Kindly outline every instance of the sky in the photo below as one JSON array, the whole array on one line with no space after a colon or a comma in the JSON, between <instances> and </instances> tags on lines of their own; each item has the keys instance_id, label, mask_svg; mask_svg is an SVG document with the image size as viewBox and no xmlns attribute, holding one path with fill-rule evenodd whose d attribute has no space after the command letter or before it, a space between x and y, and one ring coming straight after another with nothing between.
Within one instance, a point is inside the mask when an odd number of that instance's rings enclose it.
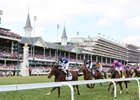
<instances>
[{"instance_id":1,"label":"sky","mask_svg":"<svg viewBox=\"0 0 140 100\"><path fill-rule=\"evenodd\" d=\"M77 32L79 32L78 38L79 37L97 37L99 32L101 35L99 36L101 36L112 41L122 44L126 43L133 44L139 46L140 46L140 0L0 0L0 10L2 10L4 15L0 15L1 18L1 22L0 27L11 29L11 31L15 32L22 36L25 36L25 32L24 32L23 28L25 25L27 17L29 11L32 27L36 30L32 30L32 35L30 36L40 36L44 39L42 40L49 42L53 42L60 41L64 26L65 26L67 35L69 39L75 37L77 37ZM35 22L34 20L34 16L37 16L37 20ZM57 29L57 24L59 24L59 29Z\"/></svg>"}]
</instances>

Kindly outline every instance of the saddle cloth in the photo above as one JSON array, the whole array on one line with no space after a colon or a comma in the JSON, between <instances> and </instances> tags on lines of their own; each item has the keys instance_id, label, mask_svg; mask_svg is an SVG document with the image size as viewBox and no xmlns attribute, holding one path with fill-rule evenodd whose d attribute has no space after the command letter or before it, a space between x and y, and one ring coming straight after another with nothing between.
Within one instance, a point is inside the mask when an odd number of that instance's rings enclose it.
<instances>
[{"instance_id":1,"label":"saddle cloth","mask_svg":"<svg viewBox=\"0 0 140 100\"><path fill-rule=\"evenodd\" d=\"M71 79L72 81L72 75L70 71L69 74L68 78L66 74L66 80L70 81Z\"/></svg>"}]
</instances>

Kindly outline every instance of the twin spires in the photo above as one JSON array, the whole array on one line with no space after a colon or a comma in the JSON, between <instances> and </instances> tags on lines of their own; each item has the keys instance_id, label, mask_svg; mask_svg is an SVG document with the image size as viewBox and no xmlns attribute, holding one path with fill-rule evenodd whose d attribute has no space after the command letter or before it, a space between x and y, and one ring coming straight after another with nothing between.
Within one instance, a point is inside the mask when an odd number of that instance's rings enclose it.
<instances>
[{"instance_id":1,"label":"twin spires","mask_svg":"<svg viewBox=\"0 0 140 100\"><path fill-rule=\"evenodd\" d=\"M30 16L28 12L26 23L24 27L25 33L26 38L27 37L31 37L31 32L33 28L31 25ZM63 31L61 38L61 45L67 45L67 41L68 37L67 38L66 32L65 25Z\"/></svg>"}]
</instances>

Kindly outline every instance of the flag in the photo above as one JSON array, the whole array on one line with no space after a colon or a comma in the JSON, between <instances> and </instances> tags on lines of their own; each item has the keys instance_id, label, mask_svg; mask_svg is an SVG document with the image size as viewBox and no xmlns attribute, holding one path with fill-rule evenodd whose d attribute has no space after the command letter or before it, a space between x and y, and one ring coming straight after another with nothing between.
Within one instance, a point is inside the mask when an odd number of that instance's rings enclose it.
<instances>
[{"instance_id":1,"label":"flag","mask_svg":"<svg viewBox=\"0 0 140 100\"><path fill-rule=\"evenodd\" d=\"M59 29L59 24L57 24L57 29Z\"/></svg>"}]
</instances>

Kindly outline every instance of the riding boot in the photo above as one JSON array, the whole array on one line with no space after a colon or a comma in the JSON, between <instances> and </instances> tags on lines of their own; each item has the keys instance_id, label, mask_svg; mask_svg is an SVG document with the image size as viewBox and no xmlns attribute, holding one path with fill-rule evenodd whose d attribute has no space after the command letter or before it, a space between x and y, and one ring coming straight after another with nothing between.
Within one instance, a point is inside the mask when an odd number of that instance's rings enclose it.
<instances>
[{"instance_id":1,"label":"riding boot","mask_svg":"<svg viewBox=\"0 0 140 100\"><path fill-rule=\"evenodd\" d=\"M67 77L69 77L69 71L67 69L66 72Z\"/></svg>"},{"instance_id":2,"label":"riding boot","mask_svg":"<svg viewBox=\"0 0 140 100\"><path fill-rule=\"evenodd\" d=\"M92 69L90 69L91 73L91 77L93 77L93 74Z\"/></svg>"},{"instance_id":3,"label":"riding boot","mask_svg":"<svg viewBox=\"0 0 140 100\"><path fill-rule=\"evenodd\" d=\"M122 71L120 71L121 77L123 77L123 75Z\"/></svg>"}]
</instances>

